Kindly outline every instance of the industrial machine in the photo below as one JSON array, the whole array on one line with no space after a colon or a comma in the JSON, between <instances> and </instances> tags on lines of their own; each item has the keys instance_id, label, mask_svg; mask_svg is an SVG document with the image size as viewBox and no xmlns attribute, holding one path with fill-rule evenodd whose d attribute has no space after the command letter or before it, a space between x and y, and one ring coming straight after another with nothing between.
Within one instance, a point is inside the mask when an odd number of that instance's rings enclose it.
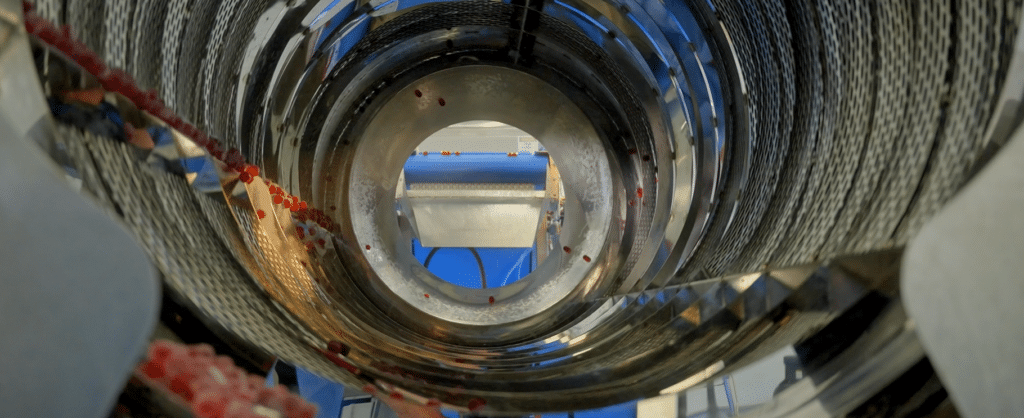
<instances>
[{"instance_id":1,"label":"industrial machine","mask_svg":"<svg viewBox=\"0 0 1024 418\"><path fill-rule=\"evenodd\" d=\"M107 416L153 333L209 344L252 373L268 373L275 360L382 399L405 416L633 416L637 417L812 416L1024 416L1024 404L1011 388L1020 379L1024 284L1013 274L1024 266L1024 140L1018 138L1024 85L1024 38L1021 0L885 1L801 0L38 0L2 2L3 52L0 63L0 219L6 296L0 296L0 370L6 381L33 380L18 391L0 383L0 415ZM43 387L55 387L62 402L28 400Z\"/></svg>"}]
</instances>

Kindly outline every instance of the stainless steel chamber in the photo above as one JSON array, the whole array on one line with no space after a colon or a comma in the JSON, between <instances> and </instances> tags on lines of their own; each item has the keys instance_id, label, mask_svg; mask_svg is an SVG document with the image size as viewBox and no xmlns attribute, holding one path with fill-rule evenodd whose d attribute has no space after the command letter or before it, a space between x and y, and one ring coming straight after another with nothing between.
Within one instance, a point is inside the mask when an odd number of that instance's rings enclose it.
<instances>
[{"instance_id":1,"label":"stainless steel chamber","mask_svg":"<svg viewBox=\"0 0 1024 418\"><path fill-rule=\"evenodd\" d=\"M189 175L134 161L130 147L62 126L55 130L53 147L89 193L127 223L163 276L168 291L241 350L275 356L352 386L370 384L419 404L435 399L448 408L497 416L587 408L677 392L738 369L780 348L798 346L809 379L790 388L758 414L850 414L925 358L900 303L898 264L902 247L1001 146L1019 119L1015 99L1003 91L1021 77L1015 58L1021 1L754 1L518 0L502 1L38 0L37 14L71 29L112 66L122 67L186 119L262 167L262 176L332 216L337 228L316 230L328 244L309 250L292 231L297 224L288 211L274 210L264 183L244 184L224 171L212 187ZM566 220L552 254L525 280L494 289L463 289L438 279L408 254L395 213L394 192L405 160L423 139L447 125L488 119L513 125L543 142L558 165L564 187ZM333 339L348 345L347 369L327 359L321 351ZM182 136L173 155L204 154ZM42 60L43 84L56 78Z\"/></svg>"}]
</instances>

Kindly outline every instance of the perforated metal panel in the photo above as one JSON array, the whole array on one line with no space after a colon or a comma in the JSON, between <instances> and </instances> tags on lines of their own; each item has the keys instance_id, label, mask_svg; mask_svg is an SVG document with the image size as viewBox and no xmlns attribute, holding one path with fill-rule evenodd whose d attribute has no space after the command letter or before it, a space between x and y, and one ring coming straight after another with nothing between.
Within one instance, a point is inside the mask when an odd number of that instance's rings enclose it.
<instances>
[{"instance_id":1,"label":"perforated metal panel","mask_svg":"<svg viewBox=\"0 0 1024 418\"><path fill-rule=\"evenodd\" d=\"M119 68L127 68L128 59L130 55L128 38L133 32L134 25L132 19L135 14L136 0L115 0L104 3L105 11L103 23L105 35L104 50L106 54L104 58L108 65Z\"/></svg>"},{"instance_id":2,"label":"perforated metal panel","mask_svg":"<svg viewBox=\"0 0 1024 418\"><path fill-rule=\"evenodd\" d=\"M732 291L695 280L799 264L901 245L964 184L987 150L983 134L1008 67L1008 46L1016 35L1022 1L740 1L714 0L709 22L727 32L746 93L735 105L742 120L727 121L749 131L732 131L722 158L728 172L723 189L737 195L736 205L715 206L711 226L681 270L656 288L609 296L608 302L634 315L605 322L606 344L587 342L593 350L569 356L546 342L525 343L508 352L488 351L471 368L445 363L448 348L461 354L486 350L441 344L410 333L400 321L385 315L356 342L392 350L353 353L380 378L437 394L470 375L480 393L530 392L532 385L560 390L555 395L571 400L577 386L601 380L604 370L656 351L682 365L675 372L721 357L738 358L767 349L747 345L787 340L830 319L831 311L776 324L779 334L744 327L768 312L769 285ZM257 227L251 211L192 189L184 179L141 162L129 146L62 127L57 133L83 179L83 188L129 225L165 278L169 288L181 295L201 317L263 350L342 382L361 383L313 350L338 324L313 301L329 300L308 284L307 267L292 256L265 251L275 239ZM254 138L238 138L238 120L262 122L266 109L242 108L259 116L240 118L234 101L247 84L269 83L239 73L243 56L257 21L270 6L287 8L291 26L273 35L278 49L289 36L303 34L297 19L312 6L303 2L162 0L39 0L39 14L55 22L68 21L86 44L116 66L128 68L143 88L157 88L165 102L186 119L246 151L273 149L281 144L260 142L264 125L240 126ZM417 7L403 13L370 19L367 32L324 79L367 65L382 50L433 30L440 44L452 27L501 28L503 33L527 11L522 6L488 1L459 2ZM571 18L540 13L534 3L539 39L557 41L567 57L603 71L593 76L624 111L622 131L634 136L608 140L643 155L656 151L644 99L649 93L636 91L619 64L595 42L617 42L614 30L596 35L576 29ZM631 212L632 247L642 248L654 227L651 213L640 209ZM656 166L644 163L622 180L640 185L655 184ZM618 267L628 271L641 259L639 251L621 251ZM493 406L514 409L531 402L508 395ZM719 322L695 332L705 313L716 314ZM637 379L670 379L653 369L636 373ZM243 104L254 107L274 102L261 96ZM715 62L715 69L732 71L732 63ZM576 318L553 318L550 323L569 324ZM375 312L369 302L350 309ZM686 309L692 309L699 319L687 323ZM390 373L400 363L410 375ZM344 281L353 294L364 289ZM541 391L531 401L545 405ZM664 70L678 79L678 68ZM622 22L599 20L609 27Z\"/></svg>"},{"instance_id":3,"label":"perforated metal panel","mask_svg":"<svg viewBox=\"0 0 1024 418\"><path fill-rule=\"evenodd\" d=\"M66 1L65 22L70 26L77 37L87 46L101 56L105 56L106 37L105 28L105 8L106 4L104 0L74 0Z\"/></svg>"},{"instance_id":4,"label":"perforated metal panel","mask_svg":"<svg viewBox=\"0 0 1024 418\"><path fill-rule=\"evenodd\" d=\"M155 89L162 93L161 97L167 98L161 85L161 75L162 67L161 46L163 42L164 26L166 19L166 11L170 2L163 0L140 0L135 10L131 23L130 41L131 45L127 59L129 71L134 75L137 83L143 89Z\"/></svg>"},{"instance_id":5,"label":"perforated metal panel","mask_svg":"<svg viewBox=\"0 0 1024 418\"><path fill-rule=\"evenodd\" d=\"M59 25L64 23L65 4L65 0L36 0L31 2L35 7L36 13L40 16L54 23Z\"/></svg>"},{"instance_id":6,"label":"perforated metal panel","mask_svg":"<svg viewBox=\"0 0 1024 418\"><path fill-rule=\"evenodd\" d=\"M117 212L148 254L170 288L181 294L204 319L252 344L256 348L279 355L286 360L304 365L320 375L339 380L349 379L339 369L308 348L299 325L272 302L254 283L251 273L243 264L246 258L237 250L240 246L237 226L225 204L195 190L180 176L140 163L134 147L69 127L58 126L58 139L70 150L78 169L87 175L83 187L101 203Z\"/></svg>"},{"instance_id":7,"label":"perforated metal panel","mask_svg":"<svg viewBox=\"0 0 1024 418\"><path fill-rule=\"evenodd\" d=\"M179 95L178 90L178 67L180 56L183 51L181 47L183 33L191 15L190 0L169 0L165 10L162 41L159 45L161 59L160 64L161 96L166 104L175 109L180 109L178 102ZM159 9L153 9L155 13Z\"/></svg>"}]
</instances>

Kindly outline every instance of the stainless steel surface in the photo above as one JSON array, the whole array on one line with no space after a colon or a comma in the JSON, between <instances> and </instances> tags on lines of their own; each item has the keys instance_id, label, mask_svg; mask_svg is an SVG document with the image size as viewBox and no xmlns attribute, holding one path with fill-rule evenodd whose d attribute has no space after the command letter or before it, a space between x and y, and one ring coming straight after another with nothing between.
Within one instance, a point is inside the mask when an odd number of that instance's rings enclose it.
<instances>
[{"instance_id":1,"label":"stainless steel surface","mask_svg":"<svg viewBox=\"0 0 1024 418\"><path fill-rule=\"evenodd\" d=\"M261 166L261 177L246 185L213 159L204 169L219 181L202 186L196 172L179 176L139 162L130 147L64 127L54 135L81 173L83 189L120 212L174 290L222 331L332 379L358 386L369 383L419 404L435 398L446 408L495 416L602 406L681 390L740 368L784 347L813 345L828 326L851 315L870 323L805 370L813 377L793 386L761 410L765 414L841 415L853 410L923 356L897 298L899 250L986 159L990 121L1011 103L996 94L1014 87L1013 55L1021 9L1020 0L935 2L654 2L587 0L509 2L477 1L230 1L198 2L183 0L132 11L133 21L153 22L149 30L122 34L136 25L89 24L118 2L70 4L66 15L86 43L154 87L176 111ZM555 249L528 279L497 289L461 289L437 279L410 256L395 211L395 191L405 159L422 140L440 128L471 120L493 120L519 127L545 144L557 164L567 199L565 221ZM339 225L328 230L296 218L272 201L264 178L328 213ZM343 360L359 371L339 367L317 351L338 338L352 349ZM175 137L179 154L197 150L187 138ZM310 248L295 227L326 242Z\"/></svg>"},{"instance_id":2,"label":"stainless steel surface","mask_svg":"<svg viewBox=\"0 0 1024 418\"><path fill-rule=\"evenodd\" d=\"M415 221L417 235L425 247L511 247L528 248L534 245L546 195L545 190L535 190L532 184L520 185L525 187L508 187L517 185L493 185L494 187L480 187L485 185L448 183L434 187L413 187L405 192Z\"/></svg>"}]
</instances>

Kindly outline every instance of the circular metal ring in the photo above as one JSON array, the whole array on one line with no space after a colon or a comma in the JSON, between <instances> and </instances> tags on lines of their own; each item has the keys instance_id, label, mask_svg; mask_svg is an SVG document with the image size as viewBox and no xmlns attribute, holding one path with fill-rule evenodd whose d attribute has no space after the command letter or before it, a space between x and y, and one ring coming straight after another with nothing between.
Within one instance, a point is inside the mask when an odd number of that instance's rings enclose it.
<instances>
[{"instance_id":1,"label":"circular metal ring","mask_svg":"<svg viewBox=\"0 0 1024 418\"><path fill-rule=\"evenodd\" d=\"M370 123L353 139L352 166L335 177L348 180L349 187L340 194L349 213L357 246L364 246L371 271L397 296L419 311L449 322L489 327L473 333L490 337L500 335L496 326L520 321L552 307L579 286L594 287L610 266L606 255L619 246L609 233L612 228L613 174L600 137L580 110L565 96L536 77L504 67L470 65L451 68L429 74L385 98L377 111L369 116ZM543 142L562 171L562 181L566 188L566 215L558 248L569 248L546 259L528 278L511 285L493 289L468 289L446 283L429 272L413 258L398 228L393 199L395 185L408 155L424 138L446 126L468 120L494 120L518 127ZM418 318L413 312L405 312L405 318Z\"/></svg>"}]
</instances>

